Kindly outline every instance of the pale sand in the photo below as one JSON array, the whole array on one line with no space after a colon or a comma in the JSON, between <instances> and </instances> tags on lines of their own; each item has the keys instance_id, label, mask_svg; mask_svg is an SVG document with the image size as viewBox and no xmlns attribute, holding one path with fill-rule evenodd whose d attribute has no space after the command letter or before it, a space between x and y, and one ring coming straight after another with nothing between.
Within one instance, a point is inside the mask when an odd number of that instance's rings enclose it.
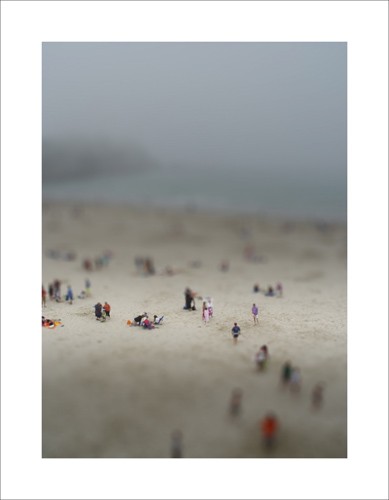
<instances>
[{"instance_id":1,"label":"pale sand","mask_svg":"<svg viewBox=\"0 0 389 500\"><path fill-rule=\"evenodd\" d=\"M128 207L86 206L77 214L65 205L45 205L43 209L43 282L45 287L56 278L72 286L76 296L83 288L87 275L92 281L92 297L72 304L49 302L42 314L49 318L60 318L66 326L52 330L43 329L43 457L97 457L170 458L170 432L179 428L183 433L184 458L322 457L347 457L347 349L346 326L346 227L333 225L324 233L310 223L297 223L286 231L283 221L252 217L234 217L137 209ZM271 452L264 451L259 440L258 422L269 409L276 413L281 425L277 447ZM202 322L200 300L195 311L185 311L183 290L187 287L214 298L214 317L206 327ZM280 388L281 367L286 360L299 367L302 375L302 392L296 396ZM144 311L165 315L165 324L152 331L126 325L127 320ZM98 255L110 249L115 254L108 267L87 274L82 268L81 259ZM260 263L247 262L242 255L247 241L240 232L244 224L251 229L256 251L267 259ZM255 282L264 287L280 280L284 285L284 298L269 298L251 291ZM233 421L227 413L231 392L236 387L243 388L242 415ZM136 273L134 259L137 255L153 257L157 273L146 278ZM253 362L254 354L263 343L269 345L270 359L266 373L258 373ZM112 305L112 318L103 324L94 319L93 304L106 300ZM312 388L317 381L325 384L323 408L312 412L310 401ZM46 258L47 249L74 250L78 258L72 262ZM232 343L231 328L235 320L241 326L242 334L236 346ZM260 306L260 325L253 325L251 307L254 302ZM160 274L167 264L182 271L173 277ZM223 257L230 261L230 270L223 274L218 267ZM202 267L193 269L188 263L201 259Z\"/></svg>"}]
</instances>

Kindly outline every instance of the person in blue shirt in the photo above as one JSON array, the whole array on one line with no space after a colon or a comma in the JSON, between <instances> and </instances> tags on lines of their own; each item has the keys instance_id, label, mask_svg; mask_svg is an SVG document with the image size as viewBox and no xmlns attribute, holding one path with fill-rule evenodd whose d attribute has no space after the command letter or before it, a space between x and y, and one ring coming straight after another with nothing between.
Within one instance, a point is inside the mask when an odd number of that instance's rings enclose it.
<instances>
[{"instance_id":1,"label":"person in blue shirt","mask_svg":"<svg viewBox=\"0 0 389 500\"><path fill-rule=\"evenodd\" d=\"M239 336L241 332L240 327L236 324L238 323L234 323L234 325L231 331L232 333L233 339L235 344L236 344Z\"/></svg>"}]
</instances>

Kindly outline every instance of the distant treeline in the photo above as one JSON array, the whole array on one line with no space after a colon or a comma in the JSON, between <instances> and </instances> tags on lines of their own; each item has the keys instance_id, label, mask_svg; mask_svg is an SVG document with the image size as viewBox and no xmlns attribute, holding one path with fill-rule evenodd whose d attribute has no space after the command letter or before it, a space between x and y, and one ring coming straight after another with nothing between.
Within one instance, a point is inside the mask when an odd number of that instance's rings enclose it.
<instances>
[{"instance_id":1,"label":"distant treeline","mask_svg":"<svg viewBox=\"0 0 389 500\"><path fill-rule=\"evenodd\" d=\"M156 162L141 147L133 145L123 145L117 146L107 142L99 141L62 140L43 139L42 144L42 177L43 181L64 180L76 177L80 178L110 173L115 174L132 172L134 173L152 169L156 166Z\"/></svg>"}]
</instances>

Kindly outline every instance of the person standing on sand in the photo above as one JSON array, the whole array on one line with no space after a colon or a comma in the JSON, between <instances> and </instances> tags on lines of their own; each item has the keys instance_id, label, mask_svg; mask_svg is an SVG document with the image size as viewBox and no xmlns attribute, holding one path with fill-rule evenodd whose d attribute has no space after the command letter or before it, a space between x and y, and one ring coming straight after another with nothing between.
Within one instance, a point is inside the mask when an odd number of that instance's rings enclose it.
<instances>
[{"instance_id":1,"label":"person standing on sand","mask_svg":"<svg viewBox=\"0 0 389 500\"><path fill-rule=\"evenodd\" d=\"M232 333L234 344L237 344L237 341L239 336L241 332L240 327L236 324L238 323L234 323L234 325L231 331Z\"/></svg>"},{"instance_id":2,"label":"person standing on sand","mask_svg":"<svg viewBox=\"0 0 389 500\"><path fill-rule=\"evenodd\" d=\"M102 304L98 302L94 307L95 308L95 312L96 320L101 320L102 316Z\"/></svg>"},{"instance_id":3,"label":"person standing on sand","mask_svg":"<svg viewBox=\"0 0 389 500\"><path fill-rule=\"evenodd\" d=\"M312 409L317 410L321 408L323 401L323 394L324 388L322 384L316 384L313 389L311 397Z\"/></svg>"},{"instance_id":4,"label":"person standing on sand","mask_svg":"<svg viewBox=\"0 0 389 500\"><path fill-rule=\"evenodd\" d=\"M42 307L46 307L46 300L47 292L42 284Z\"/></svg>"},{"instance_id":5,"label":"person standing on sand","mask_svg":"<svg viewBox=\"0 0 389 500\"><path fill-rule=\"evenodd\" d=\"M289 361L286 361L283 366L282 368L281 377L281 381L283 385L284 386L288 385L290 381L292 372L292 367Z\"/></svg>"},{"instance_id":6,"label":"person standing on sand","mask_svg":"<svg viewBox=\"0 0 389 500\"><path fill-rule=\"evenodd\" d=\"M69 284L67 288L66 301L69 301L70 304L72 304L74 298L72 289L70 285Z\"/></svg>"},{"instance_id":7,"label":"person standing on sand","mask_svg":"<svg viewBox=\"0 0 389 500\"><path fill-rule=\"evenodd\" d=\"M86 278L85 281L85 292L87 297L90 297L91 295L91 283L89 279L90 278Z\"/></svg>"},{"instance_id":8,"label":"person standing on sand","mask_svg":"<svg viewBox=\"0 0 389 500\"><path fill-rule=\"evenodd\" d=\"M259 322L258 316L259 312L258 306L254 303L252 307L252 311L254 322L254 324L258 324Z\"/></svg>"},{"instance_id":9,"label":"person standing on sand","mask_svg":"<svg viewBox=\"0 0 389 500\"><path fill-rule=\"evenodd\" d=\"M174 430L171 436L171 458L183 458L182 441L182 432L179 430Z\"/></svg>"},{"instance_id":10,"label":"person standing on sand","mask_svg":"<svg viewBox=\"0 0 389 500\"><path fill-rule=\"evenodd\" d=\"M111 306L106 302L105 301L103 308L104 312L106 313L106 317L110 318L110 316Z\"/></svg>"},{"instance_id":11,"label":"person standing on sand","mask_svg":"<svg viewBox=\"0 0 389 500\"><path fill-rule=\"evenodd\" d=\"M243 393L242 389L238 388L236 388L232 391L231 398L229 408L229 412L232 417L237 417L241 412L241 404Z\"/></svg>"},{"instance_id":12,"label":"person standing on sand","mask_svg":"<svg viewBox=\"0 0 389 500\"><path fill-rule=\"evenodd\" d=\"M209 310L207 306L205 306L205 308L203 310L203 321L206 326L209 321Z\"/></svg>"},{"instance_id":13,"label":"person standing on sand","mask_svg":"<svg viewBox=\"0 0 389 500\"><path fill-rule=\"evenodd\" d=\"M264 446L269 449L273 447L274 445L279 426L278 421L276 417L273 413L268 413L259 423L263 441Z\"/></svg>"}]
</instances>

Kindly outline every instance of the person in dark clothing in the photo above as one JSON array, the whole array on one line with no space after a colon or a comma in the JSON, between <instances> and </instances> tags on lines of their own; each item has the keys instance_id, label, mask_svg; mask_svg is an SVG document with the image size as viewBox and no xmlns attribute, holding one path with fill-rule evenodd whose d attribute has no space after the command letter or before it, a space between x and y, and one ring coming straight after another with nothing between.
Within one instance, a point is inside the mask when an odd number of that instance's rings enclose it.
<instances>
[{"instance_id":1,"label":"person in dark clothing","mask_svg":"<svg viewBox=\"0 0 389 500\"><path fill-rule=\"evenodd\" d=\"M98 303L94 306L95 310L95 315L97 320L100 320L102 317L102 304L100 303Z\"/></svg>"}]
</instances>

